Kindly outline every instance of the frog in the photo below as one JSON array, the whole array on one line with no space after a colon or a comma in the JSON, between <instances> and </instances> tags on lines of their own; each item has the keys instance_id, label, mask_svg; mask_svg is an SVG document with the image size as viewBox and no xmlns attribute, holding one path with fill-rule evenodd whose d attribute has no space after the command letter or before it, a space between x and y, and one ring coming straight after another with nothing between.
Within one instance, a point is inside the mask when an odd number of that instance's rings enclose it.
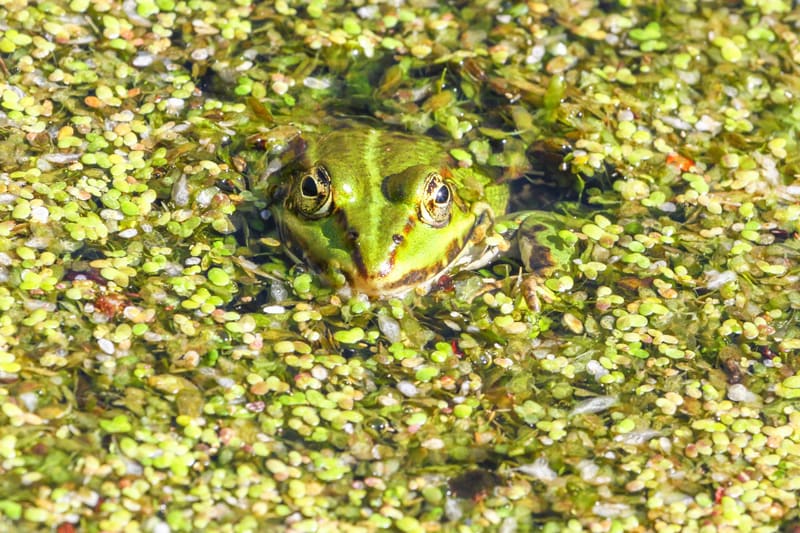
<instances>
[{"instance_id":1,"label":"frog","mask_svg":"<svg viewBox=\"0 0 800 533\"><path fill-rule=\"evenodd\" d=\"M500 183L476 165L464 165L453 159L444 143L429 136L350 125L319 136L304 136L304 148L297 162L271 178L268 189L269 207L288 255L297 262L310 265L334 283L375 298L403 296L412 291L421 294L428 292L442 279L458 271L480 269L500 257L516 257L528 270L543 273L562 266L570 260L575 239L563 238L569 224L564 216L546 211L507 212L510 196L508 183Z\"/></svg>"}]
</instances>

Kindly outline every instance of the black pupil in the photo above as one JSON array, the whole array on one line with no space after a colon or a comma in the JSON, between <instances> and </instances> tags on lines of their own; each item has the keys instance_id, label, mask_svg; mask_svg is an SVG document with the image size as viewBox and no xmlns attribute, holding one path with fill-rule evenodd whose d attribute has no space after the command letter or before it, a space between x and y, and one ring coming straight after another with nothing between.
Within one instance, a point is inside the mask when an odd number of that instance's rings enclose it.
<instances>
[{"instance_id":1,"label":"black pupil","mask_svg":"<svg viewBox=\"0 0 800 533\"><path fill-rule=\"evenodd\" d=\"M436 192L434 199L436 203L440 204L444 204L448 202L450 197L449 188L445 185L441 185Z\"/></svg>"},{"instance_id":2,"label":"black pupil","mask_svg":"<svg viewBox=\"0 0 800 533\"><path fill-rule=\"evenodd\" d=\"M318 188L315 180L311 176L307 176L302 180L301 187L301 191L304 196L309 197L314 197L318 195Z\"/></svg>"}]
</instances>

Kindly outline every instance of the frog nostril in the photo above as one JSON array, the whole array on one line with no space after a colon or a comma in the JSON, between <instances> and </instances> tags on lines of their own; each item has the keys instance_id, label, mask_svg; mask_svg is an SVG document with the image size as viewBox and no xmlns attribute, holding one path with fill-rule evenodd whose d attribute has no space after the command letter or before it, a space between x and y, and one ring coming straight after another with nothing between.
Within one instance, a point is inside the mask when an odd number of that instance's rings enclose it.
<instances>
[{"instance_id":1,"label":"frog nostril","mask_svg":"<svg viewBox=\"0 0 800 533\"><path fill-rule=\"evenodd\" d=\"M398 234L393 234L392 237L393 242L398 245L403 242L404 238L402 235Z\"/></svg>"},{"instance_id":2,"label":"frog nostril","mask_svg":"<svg viewBox=\"0 0 800 533\"><path fill-rule=\"evenodd\" d=\"M348 230L346 234L348 240L352 241L356 241L357 240L359 236L359 232L355 230Z\"/></svg>"}]
</instances>

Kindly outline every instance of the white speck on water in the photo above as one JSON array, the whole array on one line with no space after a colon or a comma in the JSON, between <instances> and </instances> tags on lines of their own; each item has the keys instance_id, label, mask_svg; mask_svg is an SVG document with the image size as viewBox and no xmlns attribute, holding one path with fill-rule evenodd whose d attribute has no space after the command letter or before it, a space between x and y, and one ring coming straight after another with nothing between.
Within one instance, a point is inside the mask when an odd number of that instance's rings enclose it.
<instances>
[{"instance_id":1,"label":"white speck on water","mask_svg":"<svg viewBox=\"0 0 800 533\"><path fill-rule=\"evenodd\" d=\"M132 62L133 66L138 67L136 68L146 67L152 64L154 60L154 56L152 54L144 52L140 52L133 58Z\"/></svg>"},{"instance_id":2,"label":"white speck on water","mask_svg":"<svg viewBox=\"0 0 800 533\"><path fill-rule=\"evenodd\" d=\"M279 282L272 282L269 287L270 293L270 298L274 301L284 301L288 299L289 291L287 285L283 283Z\"/></svg>"},{"instance_id":3,"label":"white speck on water","mask_svg":"<svg viewBox=\"0 0 800 533\"><path fill-rule=\"evenodd\" d=\"M706 282L705 289L712 291L717 290L726 284L737 279L737 274L735 271L729 270L723 272L719 272L715 270L709 270L706 274Z\"/></svg>"},{"instance_id":4,"label":"white speck on water","mask_svg":"<svg viewBox=\"0 0 800 533\"><path fill-rule=\"evenodd\" d=\"M116 209L102 209L99 214L102 219L106 221L119 221L124 220L125 216L122 212Z\"/></svg>"},{"instance_id":5,"label":"white speck on water","mask_svg":"<svg viewBox=\"0 0 800 533\"><path fill-rule=\"evenodd\" d=\"M593 360L588 362L586 368L587 372L593 376L597 380L608 374L609 372L602 364L595 360Z\"/></svg>"},{"instance_id":6,"label":"white speck on water","mask_svg":"<svg viewBox=\"0 0 800 533\"><path fill-rule=\"evenodd\" d=\"M25 392L18 395L19 400L25 407L29 412L34 412L38 405L38 395L34 392Z\"/></svg>"},{"instance_id":7,"label":"white speck on water","mask_svg":"<svg viewBox=\"0 0 800 533\"><path fill-rule=\"evenodd\" d=\"M574 407L570 413L571 416L582 414L587 414L596 413L604 411L617 403L618 399L614 396L600 396L588 399L581 402Z\"/></svg>"},{"instance_id":8,"label":"white speck on water","mask_svg":"<svg viewBox=\"0 0 800 533\"><path fill-rule=\"evenodd\" d=\"M456 522L460 520L463 515L463 511L460 499L452 498L447 498L445 502L444 509L445 515L450 522Z\"/></svg>"},{"instance_id":9,"label":"white speck on water","mask_svg":"<svg viewBox=\"0 0 800 533\"><path fill-rule=\"evenodd\" d=\"M218 385L224 389L228 389L232 387L237 383L234 379L227 377L217 377L217 381Z\"/></svg>"},{"instance_id":10,"label":"white speck on water","mask_svg":"<svg viewBox=\"0 0 800 533\"><path fill-rule=\"evenodd\" d=\"M592 509L592 513L600 517L609 518L630 516L634 513L629 506L623 503L601 502L596 502Z\"/></svg>"},{"instance_id":11,"label":"white speck on water","mask_svg":"<svg viewBox=\"0 0 800 533\"><path fill-rule=\"evenodd\" d=\"M733 384L728 389L727 396L730 401L752 403L761 401L761 397L751 391L743 384Z\"/></svg>"},{"instance_id":12,"label":"white speck on water","mask_svg":"<svg viewBox=\"0 0 800 533\"><path fill-rule=\"evenodd\" d=\"M543 482L554 481L558 476L556 472L550 467L546 457L540 457L532 463L520 466L514 469Z\"/></svg>"},{"instance_id":13,"label":"white speck on water","mask_svg":"<svg viewBox=\"0 0 800 533\"><path fill-rule=\"evenodd\" d=\"M329 88L331 84L330 79L312 77L308 76L303 81L303 85L308 88L315 90L324 90Z\"/></svg>"},{"instance_id":14,"label":"white speck on water","mask_svg":"<svg viewBox=\"0 0 800 533\"><path fill-rule=\"evenodd\" d=\"M105 353L112 356L115 352L115 347L112 341L104 338L98 339L98 345L101 350Z\"/></svg>"},{"instance_id":15,"label":"white speck on water","mask_svg":"<svg viewBox=\"0 0 800 533\"><path fill-rule=\"evenodd\" d=\"M399 342L401 339L401 330L399 322L391 316L385 315L378 315L377 320L379 329L384 336L391 342Z\"/></svg>"},{"instance_id":16,"label":"white speck on water","mask_svg":"<svg viewBox=\"0 0 800 533\"><path fill-rule=\"evenodd\" d=\"M402 381L397 384L397 388L400 393L407 397L415 397L418 393L418 388L412 383L408 381Z\"/></svg>"},{"instance_id":17,"label":"white speck on water","mask_svg":"<svg viewBox=\"0 0 800 533\"><path fill-rule=\"evenodd\" d=\"M628 433L619 435L613 439L617 442L620 442L624 444L636 445L640 445L648 441L653 438L661 435L661 432L650 429L645 429L628 432Z\"/></svg>"},{"instance_id":18,"label":"white speck on water","mask_svg":"<svg viewBox=\"0 0 800 533\"><path fill-rule=\"evenodd\" d=\"M208 207L211 203L214 197L220 190L215 186L211 186L213 187L208 187L200 191L197 195L195 199L196 204L201 207L204 208Z\"/></svg>"},{"instance_id":19,"label":"white speck on water","mask_svg":"<svg viewBox=\"0 0 800 533\"><path fill-rule=\"evenodd\" d=\"M31 218L34 222L38 222L43 225L50 217L50 212L42 204L31 209Z\"/></svg>"},{"instance_id":20,"label":"white speck on water","mask_svg":"<svg viewBox=\"0 0 800 533\"><path fill-rule=\"evenodd\" d=\"M179 98L172 97L165 100L165 113L173 115L178 115L184 108L186 103L183 99Z\"/></svg>"},{"instance_id":21,"label":"white speck on water","mask_svg":"<svg viewBox=\"0 0 800 533\"><path fill-rule=\"evenodd\" d=\"M329 374L328 370L324 367L320 365L315 365L310 372L312 376L316 379L320 381L324 381L328 379Z\"/></svg>"},{"instance_id":22,"label":"white speck on water","mask_svg":"<svg viewBox=\"0 0 800 533\"><path fill-rule=\"evenodd\" d=\"M588 460L582 460L578 463L577 468L582 479L586 481L593 481L597 476L600 469L598 465L592 461Z\"/></svg>"},{"instance_id":23,"label":"white speck on water","mask_svg":"<svg viewBox=\"0 0 800 533\"><path fill-rule=\"evenodd\" d=\"M722 123L715 120L708 115L702 115L700 119L695 123L695 128L699 131L717 133L721 130Z\"/></svg>"},{"instance_id":24,"label":"white speck on water","mask_svg":"<svg viewBox=\"0 0 800 533\"><path fill-rule=\"evenodd\" d=\"M172 200L178 207L186 206L189 202L189 192L187 180L185 174L181 174L174 184L171 193Z\"/></svg>"}]
</instances>

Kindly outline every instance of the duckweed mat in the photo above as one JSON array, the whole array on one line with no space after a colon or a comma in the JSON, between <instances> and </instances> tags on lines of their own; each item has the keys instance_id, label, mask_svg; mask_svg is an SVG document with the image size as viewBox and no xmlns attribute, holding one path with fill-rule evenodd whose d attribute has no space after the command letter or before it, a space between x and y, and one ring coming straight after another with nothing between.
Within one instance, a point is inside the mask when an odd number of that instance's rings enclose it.
<instances>
[{"instance_id":1,"label":"duckweed mat","mask_svg":"<svg viewBox=\"0 0 800 533\"><path fill-rule=\"evenodd\" d=\"M800 324L800 175L797 130L800 120L800 11L789 1L449 2L182 0L0 0L0 527L18 531L481 531L793 531L800 523ZM271 227L259 178L283 165L302 135L313 135L342 120L437 137L460 164L490 167L498 180L526 177L529 190L547 191L548 207L580 212L579 255L565 268L539 278L507 260L480 271L456 274L427 295L375 301L332 287L285 256Z\"/></svg>"}]
</instances>

